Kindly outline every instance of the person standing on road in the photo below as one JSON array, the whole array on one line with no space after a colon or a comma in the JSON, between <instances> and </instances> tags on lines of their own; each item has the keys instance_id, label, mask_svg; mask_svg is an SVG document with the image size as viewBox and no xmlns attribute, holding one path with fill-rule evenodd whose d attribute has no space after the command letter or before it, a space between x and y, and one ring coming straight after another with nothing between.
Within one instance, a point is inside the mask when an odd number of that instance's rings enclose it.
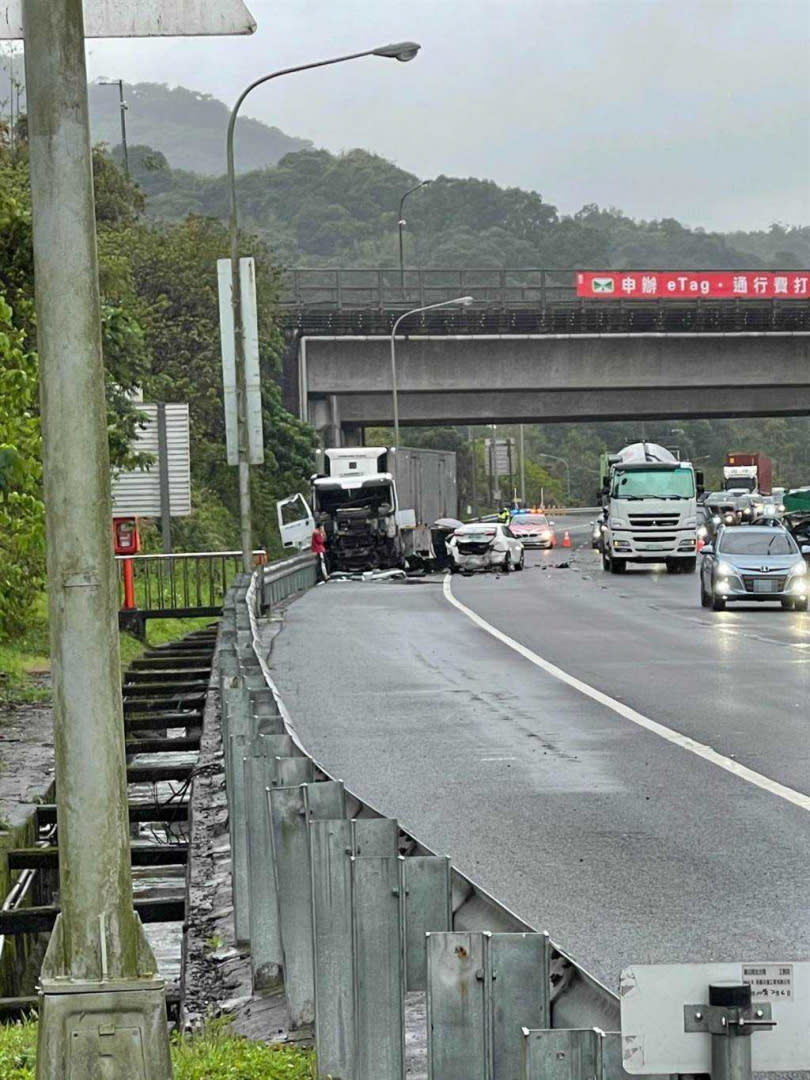
<instances>
[{"instance_id":1,"label":"person standing on road","mask_svg":"<svg viewBox=\"0 0 810 1080\"><path fill-rule=\"evenodd\" d=\"M327 581L329 577L326 566L326 536L324 526L320 524L314 528L311 540L311 551L318 557L319 577L321 581Z\"/></svg>"}]
</instances>

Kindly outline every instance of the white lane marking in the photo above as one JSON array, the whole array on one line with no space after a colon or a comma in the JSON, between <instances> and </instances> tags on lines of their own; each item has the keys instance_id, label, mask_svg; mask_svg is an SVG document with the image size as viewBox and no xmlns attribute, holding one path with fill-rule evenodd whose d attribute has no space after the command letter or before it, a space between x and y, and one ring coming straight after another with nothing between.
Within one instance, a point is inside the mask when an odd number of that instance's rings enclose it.
<instances>
[{"instance_id":1,"label":"white lane marking","mask_svg":"<svg viewBox=\"0 0 810 1080\"><path fill-rule=\"evenodd\" d=\"M493 762L512 761L517 760L516 756L506 756L502 757L484 757L478 760L482 762Z\"/></svg>"},{"instance_id":2,"label":"white lane marking","mask_svg":"<svg viewBox=\"0 0 810 1080\"><path fill-rule=\"evenodd\" d=\"M651 719L573 676L498 629L460 601L453 595L450 575L445 575L443 590L445 598L455 607L480 628L553 677L633 723L653 733L684 750L694 754L745 781L806 811L810 811L810 795L803 794L747 767L712 748Z\"/></svg>"}]
</instances>

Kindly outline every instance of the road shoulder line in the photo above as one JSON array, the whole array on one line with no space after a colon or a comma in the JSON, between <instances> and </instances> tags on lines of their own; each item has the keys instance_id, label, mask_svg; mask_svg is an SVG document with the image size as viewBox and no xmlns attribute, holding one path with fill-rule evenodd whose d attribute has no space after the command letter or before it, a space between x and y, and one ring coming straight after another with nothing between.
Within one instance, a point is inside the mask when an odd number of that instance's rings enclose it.
<instances>
[{"instance_id":1,"label":"road shoulder line","mask_svg":"<svg viewBox=\"0 0 810 1080\"><path fill-rule=\"evenodd\" d=\"M455 597L452 592L451 577L448 573L444 578L443 593L446 600L481 629L551 676L627 720L655 734L683 750L692 753L731 774L810 813L810 795L803 794L747 767L704 744L651 719L565 671L536 653L500 630Z\"/></svg>"}]
</instances>

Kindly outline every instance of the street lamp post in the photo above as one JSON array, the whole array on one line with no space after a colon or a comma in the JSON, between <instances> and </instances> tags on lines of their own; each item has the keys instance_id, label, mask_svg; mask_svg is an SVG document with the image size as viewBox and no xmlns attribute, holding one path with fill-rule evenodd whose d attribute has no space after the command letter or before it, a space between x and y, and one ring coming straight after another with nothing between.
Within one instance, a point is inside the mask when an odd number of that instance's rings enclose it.
<instances>
[{"instance_id":1,"label":"street lamp post","mask_svg":"<svg viewBox=\"0 0 810 1080\"><path fill-rule=\"evenodd\" d=\"M406 200L410 195L424 187L430 185L431 179L420 181L420 182L405 192L400 199L398 225L399 247L400 279L401 291L404 298L405 282L404 255L404 231L406 224L404 217L404 205Z\"/></svg>"},{"instance_id":2,"label":"street lamp post","mask_svg":"<svg viewBox=\"0 0 810 1080\"><path fill-rule=\"evenodd\" d=\"M537 452L537 457L543 457L560 462L565 466L567 479L567 498L570 505L571 493L570 470L568 461L564 458L546 453Z\"/></svg>"},{"instance_id":3,"label":"street lamp post","mask_svg":"<svg viewBox=\"0 0 810 1080\"><path fill-rule=\"evenodd\" d=\"M247 444L247 394L239 264L238 213L234 151L235 126L239 111L247 96L260 85L285 75L332 65L372 55L396 59L402 62L411 61L417 54L421 46L413 42L399 42L360 52L278 70L255 80L240 94L230 114L227 132L227 171L230 202L229 228L231 272L231 298L233 313L235 372L237 387L240 527L243 570L249 573L252 569L252 539L251 506Z\"/></svg>"},{"instance_id":4,"label":"street lamp post","mask_svg":"<svg viewBox=\"0 0 810 1080\"><path fill-rule=\"evenodd\" d=\"M126 114L128 107L124 97L123 82L122 78L117 80L99 81L98 85L109 86L118 86L119 92L119 101L122 147L125 174L130 177L126 128Z\"/></svg>"},{"instance_id":5,"label":"street lamp post","mask_svg":"<svg viewBox=\"0 0 810 1080\"><path fill-rule=\"evenodd\" d=\"M394 426L394 446L399 447L399 420L396 359L396 336L397 330L401 323L410 316L427 311L454 305L468 306L473 303L473 296L464 296L416 308L402 314L394 323L390 337L390 347L392 386L393 420Z\"/></svg>"}]
</instances>

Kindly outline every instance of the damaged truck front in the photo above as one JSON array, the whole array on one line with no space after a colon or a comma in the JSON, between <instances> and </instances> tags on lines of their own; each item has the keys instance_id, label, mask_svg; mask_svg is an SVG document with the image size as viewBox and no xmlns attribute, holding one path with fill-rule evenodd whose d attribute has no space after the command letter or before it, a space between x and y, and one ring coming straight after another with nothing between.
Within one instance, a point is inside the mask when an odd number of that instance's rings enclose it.
<instances>
[{"instance_id":1,"label":"damaged truck front","mask_svg":"<svg viewBox=\"0 0 810 1080\"><path fill-rule=\"evenodd\" d=\"M315 524L323 526L326 536L326 552L329 571L362 571L400 568L415 557L430 557L432 553L430 528L421 526L425 510L437 517L456 511L455 455L432 451L394 451L381 447L326 449L323 453L323 471L312 476L309 500L299 493L277 503L279 528L284 547L309 548ZM397 487L398 468L415 507L401 508ZM442 478L440 498L431 489L437 485L427 465ZM430 480L425 486L434 497L427 499L422 494L423 484L411 482L415 468L417 481Z\"/></svg>"}]
</instances>

